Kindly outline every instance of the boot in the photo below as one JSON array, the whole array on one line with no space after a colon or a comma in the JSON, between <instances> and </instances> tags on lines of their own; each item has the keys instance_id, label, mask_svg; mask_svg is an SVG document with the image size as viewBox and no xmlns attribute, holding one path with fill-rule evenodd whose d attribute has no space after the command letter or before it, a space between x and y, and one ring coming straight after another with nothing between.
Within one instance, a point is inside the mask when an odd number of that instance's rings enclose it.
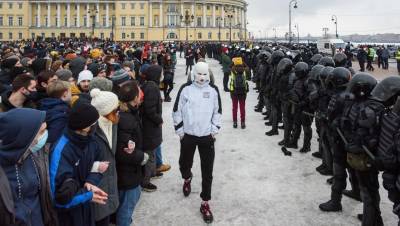
<instances>
[{"instance_id":1,"label":"boot","mask_svg":"<svg viewBox=\"0 0 400 226\"><path fill-rule=\"evenodd\" d=\"M170 170L171 168L171 166L167 164L163 164L156 169L158 173L159 172L165 172Z\"/></svg>"},{"instance_id":2,"label":"boot","mask_svg":"<svg viewBox=\"0 0 400 226\"><path fill-rule=\"evenodd\" d=\"M262 115L267 116L270 114L266 111L267 112L263 112Z\"/></svg>"},{"instance_id":3,"label":"boot","mask_svg":"<svg viewBox=\"0 0 400 226\"><path fill-rule=\"evenodd\" d=\"M191 183L192 177L191 177L188 179L184 180L183 189L182 188L184 196L187 197L190 195L191 191Z\"/></svg>"},{"instance_id":4,"label":"boot","mask_svg":"<svg viewBox=\"0 0 400 226\"><path fill-rule=\"evenodd\" d=\"M318 171L321 175L326 176L332 176L333 174L334 173L330 170L326 168L324 168Z\"/></svg>"},{"instance_id":5,"label":"boot","mask_svg":"<svg viewBox=\"0 0 400 226\"><path fill-rule=\"evenodd\" d=\"M278 145L280 146L284 146L286 142L284 141L286 140L283 140L279 142Z\"/></svg>"},{"instance_id":6,"label":"boot","mask_svg":"<svg viewBox=\"0 0 400 226\"><path fill-rule=\"evenodd\" d=\"M341 193L344 193L342 194L350 198L360 202L362 201L360 196L360 192L359 192L352 190L345 190Z\"/></svg>"},{"instance_id":7,"label":"boot","mask_svg":"<svg viewBox=\"0 0 400 226\"><path fill-rule=\"evenodd\" d=\"M336 193L332 193L331 198L328 202L320 204L319 207L321 211L328 212L337 212L342 211L341 199L341 195Z\"/></svg>"},{"instance_id":8,"label":"boot","mask_svg":"<svg viewBox=\"0 0 400 226\"><path fill-rule=\"evenodd\" d=\"M245 129L246 127L246 125L244 121L242 122L241 123L241 129Z\"/></svg>"},{"instance_id":9,"label":"boot","mask_svg":"<svg viewBox=\"0 0 400 226\"><path fill-rule=\"evenodd\" d=\"M262 112L262 108L255 108L255 112Z\"/></svg>"},{"instance_id":10,"label":"boot","mask_svg":"<svg viewBox=\"0 0 400 226\"><path fill-rule=\"evenodd\" d=\"M311 151L310 147L308 146L304 146L300 149L300 153L307 153Z\"/></svg>"},{"instance_id":11,"label":"boot","mask_svg":"<svg viewBox=\"0 0 400 226\"><path fill-rule=\"evenodd\" d=\"M333 184L334 177L331 177L327 179L327 183L331 185Z\"/></svg>"},{"instance_id":12,"label":"boot","mask_svg":"<svg viewBox=\"0 0 400 226\"><path fill-rule=\"evenodd\" d=\"M204 222L207 224L211 224L213 221L213 216L209 206L208 202L204 202L201 204L200 211L203 217Z\"/></svg>"},{"instance_id":13,"label":"boot","mask_svg":"<svg viewBox=\"0 0 400 226\"><path fill-rule=\"evenodd\" d=\"M280 125L282 126L278 126L278 129L284 130L284 125Z\"/></svg>"},{"instance_id":14,"label":"boot","mask_svg":"<svg viewBox=\"0 0 400 226\"><path fill-rule=\"evenodd\" d=\"M148 185L142 185L142 190L148 192L153 192L157 190L157 186L151 183L146 184Z\"/></svg>"},{"instance_id":15,"label":"boot","mask_svg":"<svg viewBox=\"0 0 400 226\"><path fill-rule=\"evenodd\" d=\"M313 155L312 156L316 158L320 158L321 159L322 158L322 154L319 152L315 152L311 154Z\"/></svg>"},{"instance_id":16,"label":"boot","mask_svg":"<svg viewBox=\"0 0 400 226\"><path fill-rule=\"evenodd\" d=\"M238 127L238 123L237 122L233 122L233 128L237 129Z\"/></svg>"},{"instance_id":17,"label":"boot","mask_svg":"<svg viewBox=\"0 0 400 226\"><path fill-rule=\"evenodd\" d=\"M272 122L268 121L264 123L266 124L264 125L268 126L272 126Z\"/></svg>"},{"instance_id":18,"label":"boot","mask_svg":"<svg viewBox=\"0 0 400 226\"><path fill-rule=\"evenodd\" d=\"M269 116L265 116L264 118L265 122L267 120L269 120Z\"/></svg>"},{"instance_id":19,"label":"boot","mask_svg":"<svg viewBox=\"0 0 400 226\"><path fill-rule=\"evenodd\" d=\"M358 220L362 222L363 220L363 214L357 214L357 218L360 219Z\"/></svg>"},{"instance_id":20,"label":"boot","mask_svg":"<svg viewBox=\"0 0 400 226\"><path fill-rule=\"evenodd\" d=\"M298 149L298 146L297 141L291 140L293 141L290 141L287 145L286 143L286 148Z\"/></svg>"},{"instance_id":21,"label":"boot","mask_svg":"<svg viewBox=\"0 0 400 226\"><path fill-rule=\"evenodd\" d=\"M279 132L276 130L273 129L265 133L265 135L270 136L279 135Z\"/></svg>"}]
</instances>

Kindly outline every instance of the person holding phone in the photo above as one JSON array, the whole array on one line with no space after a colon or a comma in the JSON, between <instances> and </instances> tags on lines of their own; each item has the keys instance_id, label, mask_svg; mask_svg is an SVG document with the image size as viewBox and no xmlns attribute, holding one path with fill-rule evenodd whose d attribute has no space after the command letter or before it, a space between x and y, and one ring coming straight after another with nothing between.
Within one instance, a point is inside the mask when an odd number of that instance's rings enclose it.
<instances>
[{"instance_id":1,"label":"person holding phone","mask_svg":"<svg viewBox=\"0 0 400 226\"><path fill-rule=\"evenodd\" d=\"M116 156L116 166L118 178L118 186L119 200L120 204L116 216L116 226L131 226L134 209L140 198L142 188L140 185L143 179L143 168L142 166L146 164L149 158L148 154L143 152L143 139L141 121L139 113L139 106L141 102L140 97L140 90L137 81L129 81L121 86L119 95L120 105L120 119L118 125L118 134Z\"/></svg>"}]
</instances>

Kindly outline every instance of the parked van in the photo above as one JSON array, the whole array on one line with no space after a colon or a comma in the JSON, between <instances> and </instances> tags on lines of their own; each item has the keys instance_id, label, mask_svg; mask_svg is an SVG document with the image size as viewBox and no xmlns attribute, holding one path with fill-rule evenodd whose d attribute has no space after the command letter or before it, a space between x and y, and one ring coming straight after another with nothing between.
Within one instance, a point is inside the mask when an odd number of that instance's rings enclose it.
<instances>
[{"instance_id":1,"label":"parked van","mask_svg":"<svg viewBox=\"0 0 400 226\"><path fill-rule=\"evenodd\" d=\"M320 53L324 55L332 55L338 52L340 48L342 48L344 52L346 45L346 43L341 39L321 39L317 41L317 47Z\"/></svg>"}]
</instances>

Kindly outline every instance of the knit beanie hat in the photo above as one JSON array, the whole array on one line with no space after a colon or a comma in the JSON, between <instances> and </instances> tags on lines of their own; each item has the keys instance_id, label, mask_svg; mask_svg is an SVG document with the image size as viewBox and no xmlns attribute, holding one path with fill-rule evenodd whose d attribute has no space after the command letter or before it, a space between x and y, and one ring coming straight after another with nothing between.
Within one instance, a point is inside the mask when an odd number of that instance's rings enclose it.
<instances>
[{"instance_id":1,"label":"knit beanie hat","mask_svg":"<svg viewBox=\"0 0 400 226\"><path fill-rule=\"evenodd\" d=\"M69 80L72 76L72 72L70 70L66 69L60 69L55 72L55 73L58 77L60 80L65 81L69 81Z\"/></svg>"},{"instance_id":2,"label":"knit beanie hat","mask_svg":"<svg viewBox=\"0 0 400 226\"><path fill-rule=\"evenodd\" d=\"M108 79L100 77L96 77L92 79L89 85L89 90L92 90L96 88L100 89L102 91L110 91L111 93L113 86L113 82Z\"/></svg>"},{"instance_id":3,"label":"knit beanie hat","mask_svg":"<svg viewBox=\"0 0 400 226\"><path fill-rule=\"evenodd\" d=\"M114 85L117 86L129 80L130 78L128 72L123 69L119 69L121 70L116 71L111 79Z\"/></svg>"},{"instance_id":4,"label":"knit beanie hat","mask_svg":"<svg viewBox=\"0 0 400 226\"><path fill-rule=\"evenodd\" d=\"M20 62L21 62L21 64L25 67L29 67L29 64L28 63L31 59L27 57L23 57L25 58L22 58Z\"/></svg>"},{"instance_id":5,"label":"knit beanie hat","mask_svg":"<svg viewBox=\"0 0 400 226\"><path fill-rule=\"evenodd\" d=\"M96 108L100 115L105 116L109 114L118 107L119 103L118 97L114 93L107 91L102 91L96 88L90 91L91 98L92 96L91 104Z\"/></svg>"},{"instance_id":6,"label":"knit beanie hat","mask_svg":"<svg viewBox=\"0 0 400 226\"><path fill-rule=\"evenodd\" d=\"M78 77L77 84L78 84L82 81L87 80L91 81L93 79L93 75L91 71L87 70L84 70L80 72Z\"/></svg>"},{"instance_id":7,"label":"knit beanie hat","mask_svg":"<svg viewBox=\"0 0 400 226\"><path fill-rule=\"evenodd\" d=\"M3 60L1 64L2 68L6 68L9 69L13 68L18 61L18 59L12 58L8 59Z\"/></svg>"},{"instance_id":8,"label":"knit beanie hat","mask_svg":"<svg viewBox=\"0 0 400 226\"><path fill-rule=\"evenodd\" d=\"M95 107L85 102L78 102L78 103L74 105L70 112L68 122L68 128L72 129L73 130L79 130L84 129L96 123L99 118L99 114Z\"/></svg>"}]
</instances>

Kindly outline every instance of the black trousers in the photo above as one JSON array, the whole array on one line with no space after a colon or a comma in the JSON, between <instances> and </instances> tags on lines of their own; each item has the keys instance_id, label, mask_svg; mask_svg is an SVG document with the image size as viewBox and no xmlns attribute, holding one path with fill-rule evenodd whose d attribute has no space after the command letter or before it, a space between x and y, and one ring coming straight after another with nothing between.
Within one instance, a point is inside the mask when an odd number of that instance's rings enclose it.
<instances>
[{"instance_id":1,"label":"black trousers","mask_svg":"<svg viewBox=\"0 0 400 226\"><path fill-rule=\"evenodd\" d=\"M188 75L188 70L189 72L189 77L192 70L192 65L186 65L186 75ZM190 69L190 70L189 71L189 69Z\"/></svg>"},{"instance_id":2,"label":"black trousers","mask_svg":"<svg viewBox=\"0 0 400 226\"><path fill-rule=\"evenodd\" d=\"M181 141L181 148L179 162L181 174L183 179L189 179L192 175L191 169L193 165L193 160L196 147L198 147L201 162L202 182L202 191L200 195L203 201L207 201L211 200L211 192L213 176L212 177L215 154L215 149L214 145L215 141L212 136L198 137L186 134L185 134L183 139Z\"/></svg>"},{"instance_id":3,"label":"black trousers","mask_svg":"<svg viewBox=\"0 0 400 226\"><path fill-rule=\"evenodd\" d=\"M363 61L359 61L360 69L361 72L364 72L365 70L365 62Z\"/></svg>"},{"instance_id":4,"label":"black trousers","mask_svg":"<svg viewBox=\"0 0 400 226\"><path fill-rule=\"evenodd\" d=\"M224 89L225 91L229 91L228 84L229 80L230 72L226 73L224 73L223 82Z\"/></svg>"},{"instance_id":5,"label":"black trousers","mask_svg":"<svg viewBox=\"0 0 400 226\"><path fill-rule=\"evenodd\" d=\"M286 145L289 144L292 138L293 126L294 117L292 109L292 105L290 102L286 101L282 101L282 112L283 116L284 134L284 141Z\"/></svg>"},{"instance_id":6,"label":"black trousers","mask_svg":"<svg viewBox=\"0 0 400 226\"><path fill-rule=\"evenodd\" d=\"M379 226L383 225L380 208L379 206L380 202L379 187L378 175L378 171L373 169L364 172L356 171L356 175L358 180L361 193L361 196L363 204L363 217L362 226Z\"/></svg>"},{"instance_id":7,"label":"black trousers","mask_svg":"<svg viewBox=\"0 0 400 226\"><path fill-rule=\"evenodd\" d=\"M301 133L301 129L303 128L304 135L303 140L303 147L310 147L311 145L312 134L312 130L311 126L313 121L313 117L303 114L303 110L302 109L300 110L296 110L296 112L294 118L294 125L293 138L296 142L299 138Z\"/></svg>"}]
</instances>

